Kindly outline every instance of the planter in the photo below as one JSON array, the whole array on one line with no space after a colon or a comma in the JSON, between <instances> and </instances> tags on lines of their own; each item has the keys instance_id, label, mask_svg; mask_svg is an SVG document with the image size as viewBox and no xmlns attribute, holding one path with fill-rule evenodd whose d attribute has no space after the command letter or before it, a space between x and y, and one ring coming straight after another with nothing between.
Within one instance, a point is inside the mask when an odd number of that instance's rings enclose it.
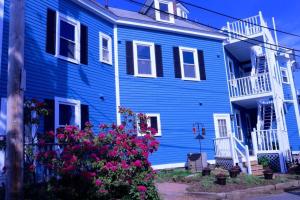
<instances>
[{"instance_id":1,"label":"planter","mask_svg":"<svg viewBox=\"0 0 300 200\"><path fill-rule=\"evenodd\" d=\"M202 174L202 176L209 176L211 172L211 170L209 169L203 169Z\"/></svg>"},{"instance_id":2,"label":"planter","mask_svg":"<svg viewBox=\"0 0 300 200\"><path fill-rule=\"evenodd\" d=\"M216 183L220 185L226 185L226 177L216 177Z\"/></svg>"},{"instance_id":3,"label":"planter","mask_svg":"<svg viewBox=\"0 0 300 200\"><path fill-rule=\"evenodd\" d=\"M240 172L239 170L231 170L230 169L229 174L231 178L236 178L237 176Z\"/></svg>"},{"instance_id":4,"label":"planter","mask_svg":"<svg viewBox=\"0 0 300 200\"><path fill-rule=\"evenodd\" d=\"M273 173L269 172L265 172L267 173L264 173L264 177L266 180L270 180L273 179Z\"/></svg>"}]
</instances>

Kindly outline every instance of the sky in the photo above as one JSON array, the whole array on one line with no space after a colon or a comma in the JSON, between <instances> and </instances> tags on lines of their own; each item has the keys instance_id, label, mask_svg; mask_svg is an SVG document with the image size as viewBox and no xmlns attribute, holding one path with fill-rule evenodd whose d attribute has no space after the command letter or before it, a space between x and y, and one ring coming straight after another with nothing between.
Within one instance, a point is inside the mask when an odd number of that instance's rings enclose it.
<instances>
[{"instance_id":1,"label":"sky","mask_svg":"<svg viewBox=\"0 0 300 200\"><path fill-rule=\"evenodd\" d=\"M269 27L272 27L272 17L275 18L277 29L280 30L299 35L299 37L278 33L279 44L285 46L300 50L300 0L247 0L249 1L241 0L184 0L184 1L199 5L206 8L239 18L245 18L257 15L259 11L262 11L263 17L267 22ZM225 26L227 21L233 21L230 19L213 14L203 10L187 6L190 11L189 19L196 20L202 23L221 28L221 27ZM129 10L138 11L140 6L125 0L108 0L110 7L116 7ZM296 85L300 90L300 69L295 74ZM103 4L106 0L96 0ZM144 3L144 0L134 0L139 2ZM298 52L299 56L300 52Z\"/></svg>"}]
</instances>

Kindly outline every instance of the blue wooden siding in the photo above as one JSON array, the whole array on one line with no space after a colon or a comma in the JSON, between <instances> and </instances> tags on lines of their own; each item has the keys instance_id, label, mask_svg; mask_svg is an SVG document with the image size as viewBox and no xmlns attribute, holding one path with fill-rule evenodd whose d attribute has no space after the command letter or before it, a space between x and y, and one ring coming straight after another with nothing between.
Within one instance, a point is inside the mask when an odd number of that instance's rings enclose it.
<instances>
[{"instance_id":1,"label":"blue wooden siding","mask_svg":"<svg viewBox=\"0 0 300 200\"><path fill-rule=\"evenodd\" d=\"M113 37L113 25L81 7L69 0L41 0L37 2L36 0L27 0L25 8L25 68L27 72L27 88L25 95L27 98L52 99L56 96L65 98L69 98L79 100L84 104L88 104L90 112L90 120L97 125L101 123L107 122L111 123L116 121L115 107L116 109L115 90L114 65L103 64L99 62L99 32L102 32ZM46 53L46 28L47 8L51 8L77 20L88 27L88 65L74 64L57 58L50 54ZM0 92L1 96L6 96L6 92L7 54L4 53L2 57ZM6 0L5 9L3 52L7 52L8 40L8 7L9 1ZM103 96L104 100L99 99Z\"/></svg>"},{"instance_id":2,"label":"blue wooden siding","mask_svg":"<svg viewBox=\"0 0 300 200\"><path fill-rule=\"evenodd\" d=\"M292 151L300 151L300 138L297 124L295 112L295 108L293 104L286 104L286 115L285 113L287 128L290 145L292 149Z\"/></svg>"},{"instance_id":3,"label":"blue wooden siding","mask_svg":"<svg viewBox=\"0 0 300 200\"><path fill-rule=\"evenodd\" d=\"M206 139L202 142L203 151L208 153L208 159L214 159L214 150L213 139L215 135L213 119L213 113L230 113L230 106L224 61L223 47L221 41L216 41L162 32L120 26L118 28L119 52L120 92L120 99L121 105L132 109L137 112L150 113L160 113L162 132L162 137L159 137L161 144L158 152L151 157L152 164L163 164L185 162L187 153L194 152L199 152L199 145L198 141L194 139L192 128L193 123L198 122L204 124L207 131ZM153 42L162 46L162 53L164 77L154 78L139 78L126 74L126 41L131 41L133 40ZM181 46L195 48L204 50L207 80L198 82L192 81L184 81L175 77L174 71L173 50L174 46Z\"/></svg>"}]
</instances>

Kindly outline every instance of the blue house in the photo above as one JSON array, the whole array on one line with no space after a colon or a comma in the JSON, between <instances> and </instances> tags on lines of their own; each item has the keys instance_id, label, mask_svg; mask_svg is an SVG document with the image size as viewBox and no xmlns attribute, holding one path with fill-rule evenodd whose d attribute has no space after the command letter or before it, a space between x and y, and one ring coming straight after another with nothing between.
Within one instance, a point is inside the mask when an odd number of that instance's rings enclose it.
<instances>
[{"instance_id":1,"label":"blue house","mask_svg":"<svg viewBox=\"0 0 300 200\"><path fill-rule=\"evenodd\" d=\"M39 1L27 0L25 8L25 59L26 81L24 81L25 97L39 99L47 102L53 112L42 120L40 131L54 130L67 124L77 125L82 128L87 120L95 124L116 122L121 124L121 117L117 111L120 106L130 108L136 112L145 113L149 118L149 124L158 130L157 138L161 144L158 152L150 158L155 169L173 168L186 166L187 154L199 152L199 144L193 132L194 127L206 131L201 147L202 152L206 152L208 163L229 167L238 164L250 173L257 174L257 159L262 156L267 156L278 170L286 171L285 163L291 160L292 154L300 152L300 126L299 107L292 72L295 60L288 49L276 49L277 41L270 31L262 26L267 26L261 14L245 19L246 23L230 22L222 29L230 32L229 36L218 31L188 20L189 10L172 0L147 0L139 12L125 10L103 6L91 0L43 0ZM2 0L4 13L4 17L0 23L0 33L3 39L1 44L0 93L1 101L0 134L6 134L6 85L7 81L8 47L9 0Z\"/></svg>"}]
</instances>

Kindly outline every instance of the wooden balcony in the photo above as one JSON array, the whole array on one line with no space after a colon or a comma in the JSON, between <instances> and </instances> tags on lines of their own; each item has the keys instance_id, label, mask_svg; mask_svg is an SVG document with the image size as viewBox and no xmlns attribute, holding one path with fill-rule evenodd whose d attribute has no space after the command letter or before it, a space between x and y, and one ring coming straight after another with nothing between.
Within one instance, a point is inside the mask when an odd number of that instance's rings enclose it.
<instances>
[{"instance_id":1,"label":"wooden balcony","mask_svg":"<svg viewBox=\"0 0 300 200\"><path fill-rule=\"evenodd\" d=\"M269 73L263 73L255 75L239 78L229 80L229 90L231 99L234 100L252 98L256 98L260 96L264 96L269 94L272 90L271 85Z\"/></svg>"}]
</instances>

